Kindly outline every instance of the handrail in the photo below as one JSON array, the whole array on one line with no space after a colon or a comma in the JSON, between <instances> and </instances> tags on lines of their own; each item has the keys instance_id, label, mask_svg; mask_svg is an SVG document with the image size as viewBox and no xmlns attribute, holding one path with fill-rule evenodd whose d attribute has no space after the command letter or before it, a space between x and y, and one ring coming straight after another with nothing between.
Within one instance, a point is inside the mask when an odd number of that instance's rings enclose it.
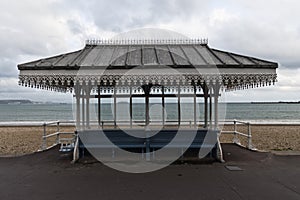
<instances>
[{"instance_id":1,"label":"handrail","mask_svg":"<svg viewBox=\"0 0 300 200\"><path fill-rule=\"evenodd\" d=\"M240 145L242 145L241 144L238 138L238 135L242 136L247 138L248 140L247 148L252 150L254 149L252 145L252 141L251 124L249 122L245 122L241 121L233 120L234 130L232 131L221 131L221 134L234 134L233 143ZM237 125L239 124L246 125L247 127L247 133L245 133L239 132L237 129Z\"/></svg>"},{"instance_id":2,"label":"handrail","mask_svg":"<svg viewBox=\"0 0 300 200\"><path fill-rule=\"evenodd\" d=\"M43 125L43 133L42 140L41 151L43 151L51 148L61 143L62 140L64 139L60 138L60 135L63 135L74 134L74 132L60 132L60 121L55 121L51 122L44 122ZM53 126L54 124L57 128L56 127L56 132L49 134L47 134L47 127L49 126ZM48 147L47 140L48 138L56 136L56 137L55 143Z\"/></svg>"},{"instance_id":3,"label":"handrail","mask_svg":"<svg viewBox=\"0 0 300 200\"><path fill-rule=\"evenodd\" d=\"M54 121L50 122L44 122L43 125L43 129L44 129L42 138L43 142L42 141L41 151L46 150L61 143L64 140L59 137L62 135L68 135L73 134L74 136L74 132L61 132L60 129L60 125L62 122L58 121ZM231 121L229 120L223 120L225 121L220 121L220 123L233 123L234 127L233 126L234 130L232 131L221 131L221 134L232 134L234 135L233 142L237 144L241 145L238 136L240 136L248 138L248 142L247 147L249 149L253 149L252 144L251 124L249 122L245 122L236 120ZM245 125L249 128L247 128L247 133L243 133L237 130L237 126L238 124ZM51 147L47 147L47 139L51 137L55 137L56 135L56 139L55 142ZM57 128L56 132L47 135L47 127L49 126L56 126ZM113 124L115 122L112 120L106 120L101 122L102 129L104 126L104 122ZM193 122L192 120L184 121L183 119L182 123L188 123L186 124L192 126ZM168 120L170 121L165 121L168 122L178 122L175 120ZM134 122L138 122L142 123L144 121L142 120L138 120ZM200 123L205 121L197 121L197 127ZM129 122L124 120L121 121L120 119L119 123L125 122ZM65 123L75 123L70 121L68 122L64 122ZM93 121L96 122L94 123L99 125L100 124L96 123L98 121ZM159 121L152 121L155 122L161 122ZM168 124L164 124L165 126Z\"/></svg>"}]
</instances>

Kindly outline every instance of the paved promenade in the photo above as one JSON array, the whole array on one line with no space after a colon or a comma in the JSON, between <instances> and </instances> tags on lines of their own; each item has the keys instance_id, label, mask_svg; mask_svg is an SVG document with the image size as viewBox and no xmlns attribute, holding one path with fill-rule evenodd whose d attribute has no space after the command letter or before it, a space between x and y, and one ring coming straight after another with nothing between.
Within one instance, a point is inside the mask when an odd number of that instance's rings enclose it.
<instances>
[{"instance_id":1,"label":"paved promenade","mask_svg":"<svg viewBox=\"0 0 300 200\"><path fill-rule=\"evenodd\" d=\"M198 164L175 164L159 171L145 174L131 174L119 172L109 168L99 163L79 163L72 165L69 157L60 155L57 148L49 151L15 158L0 158L0 193L1 199L10 200L28 199L32 200L63 199L144 199L189 199L193 200L200 199L228 199L232 200L237 199L296 199L300 199L300 156L282 156L269 153L261 153L249 151L234 145L223 144L226 163Z\"/></svg>"}]
</instances>

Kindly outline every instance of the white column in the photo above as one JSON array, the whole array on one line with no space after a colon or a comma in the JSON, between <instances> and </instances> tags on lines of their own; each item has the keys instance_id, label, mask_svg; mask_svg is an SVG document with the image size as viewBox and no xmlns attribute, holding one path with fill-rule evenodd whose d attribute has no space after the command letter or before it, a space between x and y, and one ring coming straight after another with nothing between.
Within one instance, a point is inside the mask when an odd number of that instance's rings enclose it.
<instances>
[{"instance_id":1,"label":"white column","mask_svg":"<svg viewBox=\"0 0 300 200\"><path fill-rule=\"evenodd\" d=\"M100 84L97 89L98 89L98 99L97 97L98 101L98 124L100 128L101 126L101 95L100 90L101 92Z\"/></svg>"},{"instance_id":2,"label":"white column","mask_svg":"<svg viewBox=\"0 0 300 200\"><path fill-rule=\"evenodd\" d=\"M197 88L195 84L194 86L194 128L198 127L197 126L197 114L196 110L197 100L197 95L196 97L197 94L197 90L196 92Z\"/></svg>"},{"instance_id":3,"label":"white column","mask_svg":"<svg viewBox=\"0 0 300 200\"><path fill-rule=\"evenodd\" d=\"M77 82L78 85L75 85L75 90L76 106L76 128L79 128L80 126L80 102L81 88Z\"/></svg>"},{"instance_id":4,"label":"white column","mask_svg":"<svg viewBox=\"0 0 300 200\"><path fill-rule=\"evenodd\" d=\"M164 86L161 87L162 93L162 124L164 128L165 122L165 97L164 90Z\"/></svg>"},{"instance_id":5,"label":"white column","mask_svg":"<svg viewBox=\"0 0 300 200\"><path fill-rule=\"evenodd\" d=\"M88 83L85 89L86 89L86 128L89 129L90 129L90 99L91 87L90 83Z\"/></svg>"},{"instance_id":6,"label":"white column","mask_svg":"<svg viewBox=\"0 0 300 200\"><path fill-rule=\"evenodd\" d=\"M217 82L216 85L214 87L214 101L215 111L214 115L215 121L214 127L216 131L217 130L219 125L218 112L218 105L219 101L218 103L219 97L219 86Z\"/></svg>"},{"instance_id":7,"label":"white column","mask_svg":"<svg viewBox=\"0 0 300 200\"><path fill-rule=\"evenodd\" d=\"M178 85L178 126L180 126L181 122L181 107L180 102L181 104L180 91L180 85Z\"/></svg>"},{"instance_id":8,"label":"white column","mask_svg":"<svg viewBox=\"0 0 300 200\"><path fill-rule=\"evenodd\" d=\"M210 127L212 130L212 122L213 108L212 104L213 98L212 100L213 93L213 89L214 88L210 87L209 92L210 93L209 98L209 115Z\"/></svg>"},{"instance_id":9,"label":"white column","mask_svg":"<svg viewBox=\"0 0 300 200\"><path fill-rule=\"evenodd\" d=\"M130 103L129 107L131 108L129 108L130 112L130 128L132 128L133 118L132 103L133 103L132 92L132 88L130 85Z\"/></svg>"},{"instance_id":10,"label":"white column","mask_svg":"<svg viewBox=\"0 0 300 200\"><path fill-rule=\"evenodd\" d=\"M81 107L82 111L81 113L82 115L82 121L81 119L82 123L81 122L82 126L83 130L85 127L85 94L86 96L85 92L84 87L83 85L81 90L82 102L82 109Z\"/></svg>"},{"instance_id":11,"label":"white column","mask_svg":"<svg viewBox=\"0 0 300 200\"><path fill-rule=\"evenodd\" d=\"M113 119L114 117L114 128L116 129L117 128L117 124L116 119L117 121L116 111L116 107L117 101L116 103L117 99L116 97L117 89L115 85L114 90L113 100L114 99L113 101L114 105L114 112L113 117L114 115Z\"/></svg>"},{"instance_id":12,"label":"white column","mask_svg":"<svg viewBox=\"0 0 300 200\"><path fill-rule=\"evenodd\" d=\"M209 95L208 92L209 92L206 84L205 82L203 86L202 86L204 97L204 128L208 128L208 99Z\"/></svg>"}]
</instances>

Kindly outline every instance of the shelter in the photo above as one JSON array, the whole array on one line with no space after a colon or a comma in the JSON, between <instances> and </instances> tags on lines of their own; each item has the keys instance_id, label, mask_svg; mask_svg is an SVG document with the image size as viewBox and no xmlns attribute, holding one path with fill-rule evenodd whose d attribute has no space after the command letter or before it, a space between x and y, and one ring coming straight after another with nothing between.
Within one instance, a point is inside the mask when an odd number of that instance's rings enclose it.
<instances>
[{"instance_id":1,"label":"shelter","mask_svg":"<svg viewBox=\"0 0 300 200\"><path fill-rule=\"evenodd\" d=\"M203 146L204 137L208 134L213 134L217 139L217 144L213 144L212 155L218 159L222 160L222 153L218 138L220 133L218 129L218 102L221 89L227 90L246 89L274 84L277 77L276 73L277 63L210 48L206 39L185 40L181 39L173 40L88 40L85 47L81 50L18 65L19 73L19 84L23 86L65 92L74 92L76 100L76 123L80 138L88 134L95 129L105 129L101 117L101 100L109 98L113 100L113 125L107 133L115 136L110 139L121 148L138 148L143 152L150 153L167 145L177 132L173 129L166 127L157 134L141 139L134 137L124 139L124 131L120 129L117 118L117 108L116 104L118 98L129 98L129 120L126 128L134 128L133 113L132 107L134 98L144 98L145 110L144 130L140 129L137 134L148 135L147 132L151 132L151 120L149 116L149 103L151 98L161 98L162 110L162 123L163 127L167 122L164 116L165 98L176 98L178 105L178 116L177 125L181 126L181 98L190 98L194 101L193 124L193 129L197 128L197 133L199 140L195 139L188 148ZM90 99L97 99L97 127L93 126L90 117ZM197 119L196 103L198 98L203 98L204 106L204 121L201 125ZM98 148L106 146L98 144ZM185 134L189 134L188 128ZM94 142L92 146L97 146Z\"/></svg>"}]
</instances>

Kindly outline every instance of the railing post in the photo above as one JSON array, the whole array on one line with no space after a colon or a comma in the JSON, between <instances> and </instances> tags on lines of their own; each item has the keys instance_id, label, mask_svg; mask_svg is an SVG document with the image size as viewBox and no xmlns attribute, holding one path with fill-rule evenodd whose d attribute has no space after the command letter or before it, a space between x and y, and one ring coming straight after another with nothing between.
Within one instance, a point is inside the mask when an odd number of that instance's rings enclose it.
<instances>
[{"instance_id":1,"label":"railing post","mask_svg":"<svg viewBox=\"0 0 300 200\"><path fill-rule=\"evenodd\" d=\"M237 134L237 122L238 121L234 120L234 135L233 142L235 143L239 143L239 140Z\"/></svg>"},{"instance_id":2,"label":"railing post","mask_svg":"<svg viewBox=\"0 0 300 200\"><path fill-rule=\"evenodd\" d=\"M251 125L248 121L247 126L248 124L248 149L252 149L252 138L251 129Z\"/></svg>"},{"instance_id":3,"label":"railing post","mask_svg":"<svg viewBox=\"0 0 300 200\"><path fill-rule=\"evenodd\" d=\"M60 142L60 123L58 120L57 125L57 133L56 140L56 144L59 144Z\"/></svg>"},{"instance_id":4,"label":"railing post","mask_svg":"<svg viewBox=\"0 0 300 200\"><path fill-rule=\"evenodd\" d=\"M47 142L46 139L47 141L46 134L47 136L46 129L46 123L44 123L43 126L43 139L42 150L46 150L47 146Z\"/></svg>"},{"instance_id":5,"label":"railing post","mask_svg":"<svg viewBox=\"0 0 300 200\"><path fill-rule=\"evenodd\" d=\"M75 142L74 147L73 154L73 158L72 162L73 164L78 160L80 156L79 145L79 138L77 130L75 130L74 135L75 135L75 139L74 144Z\"/></svg>"}]
</instances>

